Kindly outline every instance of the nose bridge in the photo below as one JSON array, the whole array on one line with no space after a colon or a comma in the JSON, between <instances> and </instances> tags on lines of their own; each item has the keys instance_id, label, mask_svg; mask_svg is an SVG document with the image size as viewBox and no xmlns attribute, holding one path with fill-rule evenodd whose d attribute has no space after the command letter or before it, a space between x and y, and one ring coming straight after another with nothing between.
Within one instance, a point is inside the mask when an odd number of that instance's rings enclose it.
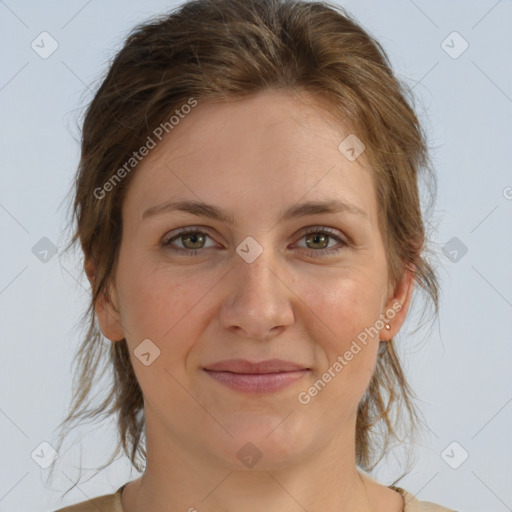
<instances>
[{"instance_id":1,"label":"nose bridge","mask_svg":"<svg viewBox=\"0 0 512 512\"><path fill-rule=\"evenodd\" d=\"M279 264L271 248L264 248L254 260L247 259L243 257L255 249L249 240L249 250L241 255L236 255L233 272L230 277L229 292L222 307L222 320L226 328L239 327L252 337L265 337L275 327L290 324L293 320L293 315L288 293L291 293L283 283L287 280L279 278ZM237 250L239 252L240 247L247 249L242 242Z\"/></svg>"},{"instance_id":2,"label":"nose bridge","mask_svg":"<svg viewBox=\"0 0 512 512\"><path fill-rule=\"evenodd\" d=\"M272 249L269 247L261 248L261 252L252 260L250 257L246 259L246 255L254 256L257 249L248 242L241 243L237 249L239 259L235 264L236 284L237 293L247 291L249 296L251 291L268 295L267 300L271 298L277 298L277 294L282 293L282 282L276 277L278 264ZM242 252L249 249L247 253Z\"/></svg>"}]
</instances>

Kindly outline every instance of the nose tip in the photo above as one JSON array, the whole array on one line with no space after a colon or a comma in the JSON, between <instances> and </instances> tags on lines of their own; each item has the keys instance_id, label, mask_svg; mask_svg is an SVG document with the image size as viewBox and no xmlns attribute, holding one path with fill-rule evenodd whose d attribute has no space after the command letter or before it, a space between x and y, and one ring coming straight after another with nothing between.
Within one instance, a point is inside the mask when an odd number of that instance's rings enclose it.
<instances>
[{"instance_id":1,"label":"nose tip","mask_svg":"<svg viewBox=\"0 0 512 512\"><path fill-rule=\"evenodd\" d=\"M229 291L221 309L221 320L224 326L238 334L245 333L246 337L259 340L268 340L279 334L287 325L291 325L294 319L290 298L291 293L269 264L264 253L251 263L240 261L239 267L230 277L227 284Z\"/></svg>"}]
</instances>

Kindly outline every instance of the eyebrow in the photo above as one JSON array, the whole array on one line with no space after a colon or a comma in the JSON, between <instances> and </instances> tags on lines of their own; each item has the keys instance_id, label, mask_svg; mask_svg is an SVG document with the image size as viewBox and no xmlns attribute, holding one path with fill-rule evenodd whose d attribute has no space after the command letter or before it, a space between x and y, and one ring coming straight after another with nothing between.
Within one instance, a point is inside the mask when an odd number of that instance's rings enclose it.
<instances>
[{"instance_id":1,"label":"eyebrow","mask_svg":"<svg viewBox=\"0 0 512 512\"><path fill-rule=\"evenodd\" d=\"M230 224L234 224L234 217L233 213L217 206L199 201L169 201L149 208L143 212L141 221L149 217L174 211L182 211L216 220ZM359 215L369 220L368 213L354 204L341 201L342 200L330 200L326 201L312 201L294 204L285 210L281 215L279 222L286 220L312 215L331 213L349 213Z\"/></svg>"}]
</instances>

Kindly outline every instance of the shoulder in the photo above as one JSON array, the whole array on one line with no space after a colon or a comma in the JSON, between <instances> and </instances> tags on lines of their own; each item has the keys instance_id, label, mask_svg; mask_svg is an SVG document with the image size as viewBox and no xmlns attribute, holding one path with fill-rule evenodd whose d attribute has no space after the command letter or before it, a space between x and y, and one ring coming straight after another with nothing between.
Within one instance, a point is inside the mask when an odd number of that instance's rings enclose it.
<instances>
[{"instance_id":1,"label":"shoulder","mask_svg":"<svg viewBox=\"0 0 512 512\"><path fill-rule=\"evenodd\" d=\"M402 488L389 486L398 492L403 496L405 505L404 512L458 512L451 509L447 508L441 505L431 502L424 501L420 501L412 494Z\"/></svg>"},{"instance_id":2,"label":"shoulder","mask_svg":"<svg viewBox=\"0 0 512 512\"><path fill-rule=\"evenodd\" d=\"M55 512L97 512L101 509L101 512L122 512L120 497L120 490L112 494L104 495L56 510Z\"/></svg>"}]
</instances>

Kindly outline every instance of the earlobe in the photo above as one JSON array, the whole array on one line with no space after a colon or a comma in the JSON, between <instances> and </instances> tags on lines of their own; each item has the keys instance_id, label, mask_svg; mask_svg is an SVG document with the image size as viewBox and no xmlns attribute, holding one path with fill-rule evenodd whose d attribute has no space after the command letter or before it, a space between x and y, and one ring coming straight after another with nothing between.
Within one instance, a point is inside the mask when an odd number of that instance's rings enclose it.
<instances>
[{"instance_id":1,"label":"earlobe","mask_svg":"<svg viewBox=\"0 0 512 512\"><path fill-rule=\"evenodd\" d=\"M115 295L115 290L111 289L108 294L104 292L99 295L94 306L96 315L102 334L108 339L115 342L124 339L124 329L122 328L120 314L118 309L112 301L110 296ZM93 286L96 273L94 265L90 259L87 259L84 264L84 269L93 289Z\"/></svg>"},{"instance_id":2,"label":"earlobe","mask_svg":"<svg viewBox=\"0 0 512 512\"><path fill-rule=\"evenodd\" d=\"M415 284L415 280L414 265L410 265L403 273L401 280L396 286L394 294L389 300L384 313L386 325L380 332L381 340L387 341L391 340L399 331L405 321L409 308Z\"/></svg>"},{"instance_id":3,"label":"earlobe","mask_svg":"<svg viewBox=\"0 0 512 512\"><path fill-rule=\"evenodd\" d=\"M99 325L102 333L106 338L114 342L122 340L124 337L124 329L122 328L120 314L117 308L113 303L109 296L105 293L102 293L98 298L95 305L96 316L97 316Z\"/></svg>"},{"instance_id":4,"label":"earlobe","mask_svg":"<svg viewBox=\"0 0 512 512\"><path fill-rule=\"evenodd\" d=\"M90 258L86 258L85 262L84 263L84 270L91 285L92 287L94 282L95 276L95 268Z\"/></svg>"}]
</instances>

